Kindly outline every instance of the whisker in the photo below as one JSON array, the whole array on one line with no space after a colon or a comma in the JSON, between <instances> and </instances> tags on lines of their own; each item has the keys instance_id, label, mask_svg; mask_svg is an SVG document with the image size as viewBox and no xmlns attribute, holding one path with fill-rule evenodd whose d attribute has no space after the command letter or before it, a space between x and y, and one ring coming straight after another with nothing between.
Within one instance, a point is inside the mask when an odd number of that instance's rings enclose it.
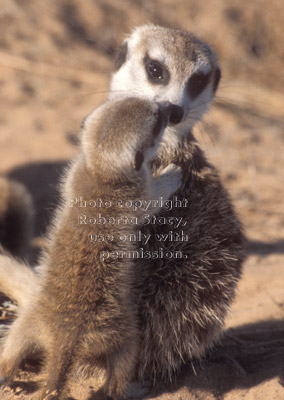
<instances>
[{"instance_id":1,"label":"whisker","mask_svg":"<svg viewBox=\"0 0 284 400\"><path fill-rule=\"evenodd\" d=\"M196 125L196 129L197 129L199 133L202 138L204 144L206 147L206 140L209 139L210 143L213 144L212 138L208 133L206 129L202 129L204 128L204 124L203 126L202 121L199 121L201 122Z\"/></svg>"},{"instance_id":2,"label":"whisker","mask_svg":"<svg viewBox=\"0 0 284 400\"><path fill-rule=\"evenodd\" d=\"M103 90L101 91L95 91L87 93L82 94L77 97L80 98L89 96L92 96L97 94L101 94L116 93L125 93L128 91L126 90Z\"/></svg>"},{"instance_id":3,"label":"whisker","mask_svg":"<svg viewBox=\"0 0 284 400\"><path fill-rule=\"evenodd\" d=\"M194 110L199 107L201 106L210 104L212 100L207 100L202 102L201 102L197 104L190 108L192 109L189 110Z\"/></svg>"},{"instance_id":4,"label":"whisker","mask_svg":"<svg viewBox=\"0 0 284 400\"><path fill-rule=\"evenodd\" d=\"M235 101L231 99L219 96L214 99L212 104L216 106L225 106L229 107L229 106L233 107L237 110L242 111L244 110L244 105L241 104L237 101Z\"/></svg>"},{"instance_id":5,"label":"whisker","mask_svg":"<svg viewBox=\"0 0 284 400\"><path fill-rule=\"evenodd\" d=\"M235 102L230 98L222 96L215 96L215 99L214 97L213 102L221 102L226 103L224 102L234 103L238 104L239 103Z\"/></svg>"},{"instance_id":6,"label":"whisker","mask_svg":"<svg viewBox=\"0 0 284 400\"><path fill-rule=\"evenodd\" d=\"M192 116L188 116L187 120L196 121L194 122L200 121L200 118Z\"/></svg>"}]
</instances>

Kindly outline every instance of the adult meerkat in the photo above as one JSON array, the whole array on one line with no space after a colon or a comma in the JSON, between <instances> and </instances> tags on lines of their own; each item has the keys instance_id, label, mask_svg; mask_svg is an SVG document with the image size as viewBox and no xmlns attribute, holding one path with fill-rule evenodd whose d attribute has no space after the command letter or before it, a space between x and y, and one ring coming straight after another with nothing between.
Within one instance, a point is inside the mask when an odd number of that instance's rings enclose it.
<instances>
[{"instance_id":1,"label":"adult meerkat","mask_svg":"<svg viewBox=\"0 0 284 400\"><path fill-rule=\"evenodd\" d=\"M161 247L168 250L182 250L187 258L181 259L160 259L140 260L141 273L137 275L139 326L141 338L138 360L138 376L142 379L149 379L153 381L157 379L170 380L185 362L195 357L201 358L206 350L212 346L220 336L226 315L234 298L237 283L241 275L242 265L246 255L244 238L241 225L233 209L229 198L214 167L208 163L191 130L207 110L215 94L220 78L220 69L215 55L211 48L191 33L152 25L138 27L123 43L117 57L116 68L111 81L109 98L133 95L157 101L169 101L177 106L169 118L177 124L167 126L152 167L152 176L157 176L161 170L172 163L181 167L183 175L181 189L176 193L177 199L186 199L188 206L160 212L159 216L181 216L186 225L181 228L154 225L145 225L143 234L150 233L152 238L143 248L152 250ZM5 284L12 289L13 283L0 260L0 289L5 291ZM184 238L186 240L157 242L155 234L167 234L172 231L171 237ZM31 291L28 286L12 298L22 304Z\"/></svg>"},{"instance_id":2,"label":"adult meerkat","mask_svg":"<svg viewBox=\"0 0 284 400\"><path fill-rule=\"evenodd\" d=\"M25 187L20 183L5 177L0 176L0 246L4 246L0 250L0 254L5 252L6 249L15 256L22 256L27 248L29 240L31 239L33 229L33 204L31 196Z\"/></svg>"},{"instance_id":3,"label":"adult meerkat","mask_svg":"<svg viewBox=\"0 0 284 400\"><path fill-rule=\"evenodd\" d=\"M141 338L138 371L139 378L154 381L158 379L169 381L185 362L193 358L201 358L220 336L226 315L235 296L236 286L241 274L243 262L246 256L246 244L241 225L234 211L227 193L222 184L216 170L206 159L192 133L193 126L202 118L215 94L221 75L216 56L211 48L191 33L152 25L138 27L123 43L117 57L116 70L112 77L110 88L110 98L117 96L134 94L143 98L159 101L169 101L178 107L170 119L177 124L167 126L162 142L152 166L153 177L169 164L174 163L182 169L182 186L176 194L178 199L186 199L188 206L160 212L159 216L170 216L183 217L184 227L170 227L156 224L144 226L143 234L151 233L151 238L145 246L145 250L152 250L159 247L169 251L181 250L186 258L180 259L141 260L140 265L141 271L137 278L136 284L139 295L137 299ZM157 243L157 237L166 239Z\"/></svg>"},{"instance_id":4,"label":"adult meerkat","mask_svg":"<svg viewBox=\"0 0 284 400\"><path fill-rule=\"evenodd\" d=\"M75 362L90 357L107 368L107 378L104 390L113 399L119 399L124 394L125 388L135 369L139 340L134 302L135 290L133 283L136 272L135 262L126 255L135 250L135 242L119 240L121 234L128 235L136 231L144 211L140 208L135 211L119 206L127 201L153 200L161 196L166 199L175 192L180 183L180 168L171 163L157 178L153 179L150 172L149 161L153 159L162 134L174 107L169 102L161 105L142 99L129 98L108 102L93 112L85 121L82 136L81 151L67 173L62 190L62 203L55 216L49 236L49 242L42 262L44 266L38 288L21 310L17 319L12 325L2 343L0 362L0 374L3 380L12 377L20 362L32 349L41 348L46 352L45 368L47 375L47 382L39 399L65 399L68 376ZM105 206L99 207L100 217L91 206L84 208L84 214L76 200L79 196L91 202L98 198ZM94 244L90 238L95 235L100 238ZM152 207L152 213L160 209Z\"/></svg>"}]
</instances>

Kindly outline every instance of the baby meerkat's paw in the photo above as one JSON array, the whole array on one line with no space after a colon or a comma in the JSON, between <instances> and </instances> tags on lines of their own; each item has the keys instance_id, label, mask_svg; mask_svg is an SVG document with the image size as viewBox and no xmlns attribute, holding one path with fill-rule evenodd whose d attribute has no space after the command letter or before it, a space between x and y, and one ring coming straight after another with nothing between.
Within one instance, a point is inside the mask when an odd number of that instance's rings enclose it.
<instances>
[{"instance_id":1,"label":"baby meerkat's paw","mask_svg":"<svg viewBox=\"0 0 284 400\"><path fill-rule=\"evenodd\" d=\"M175 164L171 163L167 167L163 169L159 175L155 180L155 184L158 197L161 196L165 199L167 199L181 187L182 181L182 172L180 167Z\"/></svg>"},{"instance_id":2,"label":"baby meerkat's paw","mask_svg":"<svg viewBox=\"0 0 284 400\"><path fill-rule=\"evenodd\" d=\"M161 171L160 176L167 174L174 180L176 180L176 181L178 185L177 187L180 187L182 179L182 172L180 166L177 165L173 163L171 163Z\"/></svg>"}]
</instances>

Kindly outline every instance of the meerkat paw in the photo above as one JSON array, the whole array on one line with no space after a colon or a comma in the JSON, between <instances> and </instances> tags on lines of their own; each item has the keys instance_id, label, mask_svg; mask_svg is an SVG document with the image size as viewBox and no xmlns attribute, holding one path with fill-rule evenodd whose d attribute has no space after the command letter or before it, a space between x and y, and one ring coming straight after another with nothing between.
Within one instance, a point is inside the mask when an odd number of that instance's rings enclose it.
<instances>
[{"instance_id":1,"label":"meerkat paw","mask_svg":"<svg viewBox=\"0 0 284 400\"><path fill-rule=\"evenodd\" d=\"M182 175L180 166L177 165L173 163L171 163L161 171L160 176L162 176L166 174L168 174L171 176L176 178L179 182L180 185L181 183Z\"/></svg>"},{"instance_id":2,"label":"meerkat paw","mask_svg":"<svg viewBox=\"0 0 284 400\"><path fill-rule=\"evenodd\" d=\"M167 167L163 169L159 175L155 180L155 192L156 197L162 197L165 199L167 199L181 187L182 181L182 172L180 167L175 164L171 163Z\"/></svg>"}]
</instances>

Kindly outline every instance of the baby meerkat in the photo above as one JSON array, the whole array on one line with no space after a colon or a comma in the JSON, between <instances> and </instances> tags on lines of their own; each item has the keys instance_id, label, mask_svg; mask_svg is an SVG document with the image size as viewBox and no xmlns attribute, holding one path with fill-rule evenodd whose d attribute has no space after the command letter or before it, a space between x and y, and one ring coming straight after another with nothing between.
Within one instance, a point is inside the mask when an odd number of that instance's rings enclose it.
<instances>
[{"instance_id":1,"label":"baby meerkat","mask_svg":"<svg viewBox=\"0 0 284 400\"><path fill-rule=\"evenodd\" d=\"M49 242L42 261L43 268L37 289L20 311L19 315L3 340L0 361L0 372L3 381L12 378L20 362L31 350L44 349L46 358L45 366L47 381L39 399L65 399L68 377L76 361L91 357L106 368L107 377L104 392L113 399L120 399L135 370L139 341L133 284L135 273L135 262L130 258L116 257L104 259L102 255L106 252L113 254L135 250L134 242L119 241L119 235L131 233L137 229L137 224L112 222L127 218L140 218L143 212L120 207L121 202L129 200L154 199L160 197L166 199L177 190L180 183L180 170L174 164L170 165L154 180L149 169L149 161L154 158L158 145L173 109L171 103L159 104L135 98L107 102L97 109L85 121L82 134L81 152L67 172L62 191L62 204L56 214L49 235ZM80 224L81 209L73 201L79 197L90 200L99 198L109 206L100 208L102 223L94 222L94 208L84 207L84 214L89 223ZM93 244L89 235L97 235L104 239ZM152 208L153 213L158 209Z\"/></svg>"}]
</instances>

